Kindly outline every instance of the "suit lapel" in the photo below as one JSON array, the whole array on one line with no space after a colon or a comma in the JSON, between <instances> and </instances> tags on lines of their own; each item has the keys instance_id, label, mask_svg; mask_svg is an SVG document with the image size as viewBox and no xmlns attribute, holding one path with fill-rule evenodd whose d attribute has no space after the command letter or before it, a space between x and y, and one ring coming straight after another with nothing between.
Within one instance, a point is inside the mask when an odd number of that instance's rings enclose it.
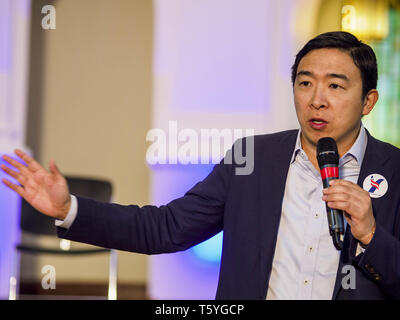
<instances>
[{"instance_id":1,"label":"suit lapel","mask_svg":"<svg viewBox=\"0 0 400 320\"><path fill-rule=\"evenodd\" d=\"M389 180L393 173L387 168L385 168L385 164L388 159L388 156L385 151L381 142L372 137L368 131L366 130L368 142L367 141L367 146L360 171L357 183L363 189L363 181L371 174L381 174ZM356 253L358 242L352 235L350 226L348 225L346 229L343 248L341 253L340 260L337 272L336 280L332 299L336 299L341 288L342 276L342 269L345 265L352 264L354 258ZM372 199L372 203L374 215L379 212L379 208L382 202L380 199Z\"/></svg>"},{"instance_id":2,"label":"suit lapel","mask_svg":"<svg viewBox=\"0 0 400 320\"><path fill-rule=\"evenodd\" d=\"M265 298L268 286L269 278L272 266L280 220L282 209L282 204L286 182L288 171L296 140L298 130L293 130L286 133L281 139L274 141L273 145L265 146L262 157L262 167L260 179L258 181L259 185L258 189L262 211L260 215L260 236L261 262L260 266L262 290L261 297Z\"/></svg>"}]
</instances>

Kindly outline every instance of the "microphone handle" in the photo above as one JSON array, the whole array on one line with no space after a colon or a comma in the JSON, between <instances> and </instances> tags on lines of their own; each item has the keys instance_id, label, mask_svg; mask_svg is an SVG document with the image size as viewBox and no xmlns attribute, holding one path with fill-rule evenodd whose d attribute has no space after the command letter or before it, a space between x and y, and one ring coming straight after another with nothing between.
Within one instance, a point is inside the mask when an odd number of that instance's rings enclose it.
<instances>
[{"instance_id":1,"label":"microphone handle","mask_svg":"<svg viewBox=\"0 0 400 320\"><path fill-rule=\"evenodd\" d=\"M337 250L341 250L343 248L344 222L343 214L342 210L330 208L326 201L326 209L330 234L332 238L334 246ZM334 177L329 177L323 180L323 184L324 188L329 188L329 182L338 178Z\"/></svg>"},{"instance_id":2,"label":"microphone handle","mask_svg":"<svg viewBox=\"0 0 400 320\"><path fill-rule=\"evenodd\" d=\"M341 210L335 209L328 207L327 202L326 205L327 215L329 227L329 231L333 241L333 243L336 249L341 250L343 246L344 223L343 218L343 213Z\"/></svg>"}]
</instances>

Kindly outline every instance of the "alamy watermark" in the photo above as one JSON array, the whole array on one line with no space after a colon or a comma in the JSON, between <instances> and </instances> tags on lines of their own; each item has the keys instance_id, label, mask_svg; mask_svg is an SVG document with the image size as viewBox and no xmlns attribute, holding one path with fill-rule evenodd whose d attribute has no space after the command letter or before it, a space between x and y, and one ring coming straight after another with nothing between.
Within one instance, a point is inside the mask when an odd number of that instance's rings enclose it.
<instances>
[{"instance_id":1,"label":"alamy watermark","mask_svg":"<svg viewBox=\"0 0 400 320\"><path fill-rule=\"evenodd\" d=\"M42 7L41 13L46 15L42 18L41 24L43 29L46 30L55 30L56 28L56 10L54 6L52 5L46 5Z\"/></svg>"},{"instance_id":2,"label":"alamy watermark","mask_svg":"<svg viewBox=\"0 0 400 320\"><path fill-rule=\"evenodd\" d=\"M200 129L200 132L190 128L178 130L178 125L177 121L169 121L167 131L157 128L149 130L146 136L146 140L152 142L147 150L146 156L147 163L151 165L160 164L216 164L220 162L223 157L223 164L236 164L235 175L248 175L252 173L254 168L254 129Z\"/></svg>"},{"instance_id":3,"label":"alamy watermark","mask_svg":"<svg viewBox=\"0 0 400 320\"><path fill-rule=\"evenodd\" d=\"M346 265L342 267L342 274L344 275L342 278L341 284L343 289L347 290L350 289L356 289L356 274L355 267L351 265Z\"/></svg>"},{"instance_id":4,"label":"alamy watermark","mask_svg":"<svg viewBox=\"0 0 400 320\"><path fill-rule=\"evenodd\" d=\"M41 283L42 287L44 290L48 290L50 289L55 290L56 288L56 271L54 266L50 265L46 265L42 267L41 272L43 276L42 279Z\"/></svg>"}]
</instances>

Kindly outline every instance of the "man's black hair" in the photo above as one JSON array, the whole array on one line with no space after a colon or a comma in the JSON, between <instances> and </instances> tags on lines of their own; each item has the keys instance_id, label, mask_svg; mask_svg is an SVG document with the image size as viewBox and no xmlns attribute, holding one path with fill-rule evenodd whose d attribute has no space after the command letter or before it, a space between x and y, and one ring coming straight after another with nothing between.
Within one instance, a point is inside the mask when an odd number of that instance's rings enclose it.
<instances>
[{"instance_id":1,"label":"man's black hair","mask_svg":"<svg viewBox=\"0 0 400 320\"><path fill-rule=\"evenodd\" d=\"M292 67L292 83L294 87L296 78L298 65L303 57L313 50L325 48L335 48L348 53L352 58L355 64L359 69L361 73L363 91L362 89L362 100L366 97L367 93L372 89L376 89L377 85L378 76L376 56L371 47L358 39L350 33L341 31L336 31L334 32L329 32L321 34L309 41L298 53L293 66Z\"/></svg>"}]
</instances>

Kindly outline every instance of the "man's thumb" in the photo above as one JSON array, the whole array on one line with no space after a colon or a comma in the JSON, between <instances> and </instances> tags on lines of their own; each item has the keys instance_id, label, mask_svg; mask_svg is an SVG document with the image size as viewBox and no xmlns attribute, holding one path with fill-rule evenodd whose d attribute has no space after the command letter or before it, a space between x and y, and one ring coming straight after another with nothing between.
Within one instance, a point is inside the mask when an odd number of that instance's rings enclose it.
<instances>
[{"instance_id":1,"label":"man's thumb","mask_svg":"<svg viewBox=\"0 0 400 320\"><path fill-rule=\"evenodd\" d=\"M49 164L50 172L54 175L61 175L61 173L58 168L56 164L55 165L55 160L53 159L51 159Z\"/></svg>"}]
</instances>

